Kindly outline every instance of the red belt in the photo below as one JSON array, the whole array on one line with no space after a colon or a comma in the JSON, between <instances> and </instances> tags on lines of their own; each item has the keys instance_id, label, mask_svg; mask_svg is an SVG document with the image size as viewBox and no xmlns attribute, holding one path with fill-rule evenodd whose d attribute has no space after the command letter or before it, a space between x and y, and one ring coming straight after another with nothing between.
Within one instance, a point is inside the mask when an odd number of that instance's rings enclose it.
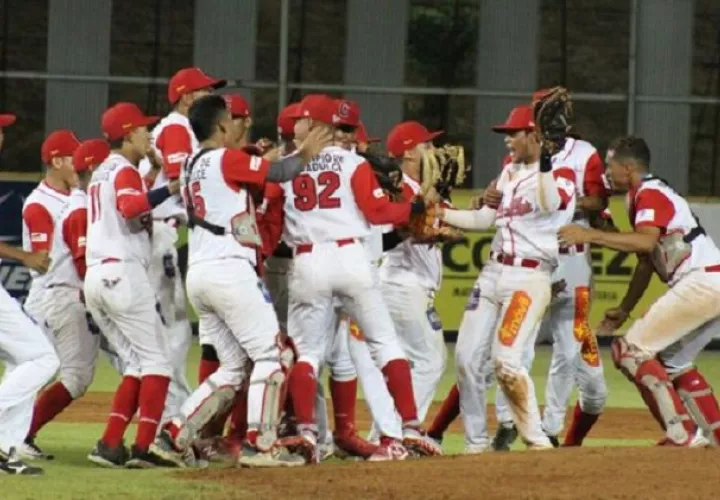
<instances>
[{"instance_id":1,"label":"red belt","mask_svg":"<svg viewBox=\"0 0 720 500\"><path fill-rule=\"evenodd\" d=\"M307 244L300 244L295 247L295 255L299 255L305 253L311 253L313 249L313 245L312 242ZM335 244L339 247L341 247L355 243L355 238L346 238L348 239L343 239L335 241Z\"/></svg>"},{"instance_id":2,"label":"red belt","mask_svg":"<svg viewBox=\"0 0 720 500\"><path fill-rule=\"evenodd\" d=\"M511 266L516 266L530 268L535 268L540 266L540 261L532 259L519 259L512 255L504 254L495 254L492 258L498 262L504 265Z\"/></svg>"},{"instance_id":3,"label":"red belt","mask_svg":"<svg viewBox=\"0 0 720 500\"><path fill-rule=\"evenodd\" d=\"M716 265L710 266L704 268L704 271L707 272L720 272L720 264Z\"/></svg>"},{"instance_id":4,"label":"red belt","mask_svg":"<svg viewBox=\"0 0 720 500\"><path fill-rule=\"evenodd\" d=\"M575 249L577 253L578 252L584 252L586 247L585 248L585 244L578 244L568 247L560 247L559 249L559 253L562 254L569 254L571 249Z\"/></svg>"}]
</instances>

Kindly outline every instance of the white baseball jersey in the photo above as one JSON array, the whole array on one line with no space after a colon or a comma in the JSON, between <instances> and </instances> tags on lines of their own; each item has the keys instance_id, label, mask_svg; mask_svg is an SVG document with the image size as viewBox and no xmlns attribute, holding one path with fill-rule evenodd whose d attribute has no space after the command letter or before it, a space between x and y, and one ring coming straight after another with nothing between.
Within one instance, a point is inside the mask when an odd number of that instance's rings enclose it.
<instances>
[{"instance_id":1,"label":"white baseball jersey","mask_svg":"<svg viewBox=\"0 0 720 500\"><path fill-rule=\"evenodd\" d=\"M32 192L25 201L23 208L23 249L28 252L44 250L48 252L51 263L47 273L41 275L35 271L30 271L32 278L31 290L59 285L82 288L82 281L74 262L74 256L80 247L84 250L85 236L81 229L73 225L79 216L85 218L84 211L75 213L75 210L84 208L70 202L77 195L66 192L61 192L52 188L43 181Z\"/></svg>"},{"instance_id":2,"label":"white baseball jersey","mask_svg":"<svg viewBox=\"0 0 720 500\"><path fill-rule=\"evenodd\" d=\"M93 172L88 190L87 266L93 266L108 260L117 260L140 263L147 268L151 255L150 235L152 220L146 194L146 188L138 170L124 157L117 153L112 153Z\"/></svg>"},{"instance_id":3,"label":"white baseball jersey","mask_svg":"<svg viewBox=\"0 0 720 500\"><path fill-rule=\"evenodd\" d=\"M532 165L518 164L509 164L504 168L497 185L497 189L503 192L502 200L498 208L495 223L500 240L501 253L518 258L535 259L549 263L553 267L557 265L559 245L557 235L558 229L571 221L575 205L575 179L573 170L565 167L554 168L553 173L562 203L561 210L547 212L540 209L538 195L539 161Z\"/></svg>"},{"instance_id":4,"label":"white baseball jersey","mask_svg":"<svg viewBox=\"0 0 720 500\"><path fill-rule=\"evenodd\" d=\"M686 235L699 224L686 200L661 179L648 175L640 186L628 193L627 201L630 220L634 227L652 226L660 228L662 236L676 232ZM710 236L706 234L697 237L691 241L691 252L688 258L678 266L668 282L671 286L691 271L707 267L720 265L720 251Z\"/></svg>"},{"instance_id":5,"label":"white baseball jersey","mask_svg":"<svg viewBox=\"0 0 720 500\"><path fill-rule=\"evenodd\" d=\"M152 130L152 139L151 143L157 158L162 160L163 165L154 182L152 188L156 189L167 185L169 180L166 172L172 172L175 179L179 174L181 167L191 153L199 147L198 142L191 128L188 117L173 110L159 122ZM157 219L164 219L170 217L179 216L186 217L185 208L179 195L174 195L169 198L153 209L153 217ZM143 159L139 166L140 172L145 177L150 170L151 166L149 159Z\"/></svg>"},{"instance_id":6,"label":"white baseball jersey","mask_svg":"<svg viewBox=\"0 0 720 500\"><path fill-rule=\"evenodd\" d=\"M189 247L189 266L203 261L233 258L243 258L256 265L258 247L241 244L232 233L231 225L234 218L241 215L255 213L254 203L247 189L248 186L263 187L269 166L269 162L257 156L251 156L238 149L218 148L204 153L194 162L189 178L184 170L181 177L183 198L186 205L191 198L195 215L209 223L225 229L225 234L217 235L204 228L197 226L191 229L188 241ZM185 167L190 165L201 151L196 151L189 159Z\"/></svg>"},{"instance_id":7,"label":"white baseball jersey","mask_svg":"<svg viewBox=\"0 0 720 500\"><path fill-rule=\"evenodd\" d=\"M589 142L572 138L568 138L562 150L552 157L553 168L570 167L575 173L575 195L576 199L588 196L607 197L603 179L604 165L597 151ZM578 209L573 218L573 223L589 227L589 221L584 211Z\"/></svg>"},{"instance_id":8,"label":"white baseball jersey","mask_svg":"<svg viewBox=\"0 0 720 500\"><path fill-rule=\"evenodd\" d=\"M386 252L380 270L381 280L397 284L418 285L429 290L439 290L442 276L442 255L440 246L436 244L417 244L409 237L396 247ZM413 195L421 192L419 183L406 174L403 174L403 181L409 188Z\"/></svg>"}]
</instances>

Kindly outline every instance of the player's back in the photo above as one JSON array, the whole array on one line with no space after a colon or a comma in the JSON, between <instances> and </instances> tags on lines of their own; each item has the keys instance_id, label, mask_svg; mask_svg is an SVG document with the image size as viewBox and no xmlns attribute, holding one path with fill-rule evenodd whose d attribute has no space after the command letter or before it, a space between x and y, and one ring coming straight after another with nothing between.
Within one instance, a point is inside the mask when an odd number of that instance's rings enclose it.
<instances>
[{"instance_id":1,"label":"player's back","mask_svg":"<svg viewBox=\"0 0 720 500\"><path fill-rule=\"evenodd\" d=\"M125 219L118 209L118 195L122 195L127 188L118 188L116 181L120 173L127 169L134 169L133 175L140 176L136 168L124 157L116 153L111 153L108 157L93 173L88 188L88 224L86 248L86 258L88 267L110 260L133 262L137 262L147 267L151 253L150 235L148 231L151 221L150 213L146 213L132 219ZM141 189L145 190L144 183L139 182ZM128 190L127 194L134 194L135 190Z\"/></svg>"},{"instance_id":2,"label":"player's back","mask_svg":"<svg viewBox=\"0 0 720 500\"><path fill-rule=\"evenodd\" d=\"M285 224L283 240L291 246L307 243L321 243L354 238L366 238L370 233L370 225L357 204L353 190L353 175L359 165L366 161L356 154L336 146L331 146L324 149L308 163L301 174L291 181L282 184L285 200L284 204ZM381 197L385 194L380 190L375 196Z\"/></svg>"}]
</instances>

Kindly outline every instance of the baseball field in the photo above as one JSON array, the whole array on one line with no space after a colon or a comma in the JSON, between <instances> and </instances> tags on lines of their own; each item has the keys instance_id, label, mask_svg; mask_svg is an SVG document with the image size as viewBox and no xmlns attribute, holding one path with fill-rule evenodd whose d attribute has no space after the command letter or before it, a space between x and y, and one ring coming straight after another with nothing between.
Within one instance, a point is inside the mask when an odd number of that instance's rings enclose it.
<instances>
[{"instance_id":1,"label":"baseball field","mask_svg":"<svg viewBox=\"0 0 720 500\"><path fill-rule=\"evenodd\" d=\"M333 459L313 468L250 470L214 466L207 470L105 470L92 465L85 458L102 431L111 396L120 378L102 358L91 390L41 432L37 441L45 451L55 455L55 460L41 463L47 473L42 477L2 477L0 499L267 499L344 498L349 499L466 498L489 499L574 499L667 498L690 499L715 498L718 482L715 475L720 468L720 451L713 449L672 449L651 447L662 435L645 410L633 387L612 368L607 349L603 354L610 393L607 410L593 430L585 448L526 453L517 442L512 453L489 453L477 456L459 456L463 448L462 427L458 421L443 442L447 457L380 464L345 462ZM548 347L541 347L532 373L542 402L550 351ZM699 357L699 365L710 381L720 382L720 353L708 352ZM453 354L451 349L448 368L435 399L441 400L454 380ZM188 366L188 379L195 380L199 350L194 348ZM361 428L367 429L369 421L365 405L360 403L358 418Z\"/></svg>"}]
</instances>

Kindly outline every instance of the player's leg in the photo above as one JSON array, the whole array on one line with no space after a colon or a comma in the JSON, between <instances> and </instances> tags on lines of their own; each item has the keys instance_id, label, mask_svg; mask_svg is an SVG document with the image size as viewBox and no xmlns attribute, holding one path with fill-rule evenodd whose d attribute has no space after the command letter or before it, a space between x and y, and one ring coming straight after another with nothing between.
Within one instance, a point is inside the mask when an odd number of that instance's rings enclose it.
<instances>
[{"instance_id":1,"label":"player's leg","mask_svg":"<svg viewBox=\"0 0 720 500\"><path fill-rule=\"evenodd\" d=\"M492 359L498 384L507 398L519 434L531 449L544 449L552 446L541 428L540 416L533 383L523 362L523 354L528 345L534 345L538 325L542 318L550 300L551 290L550 278L548 274L541 271L506 266L503 270L497 292L502 301L502 307L493 340Z\"/></svg>"},{"instance_id":2,"label":"player's leg","mask_svg":"<svg viewBox=\"0 0 720 500\"><path fill-rule=\"evenodd\" d=\"M35 458L46 457L34 442L36 435L44 425L52 420L76 399L84 395L93 379L99 344L99 335L92 335L88 326L85 307L80 300L79 290L68 288L57 288L47 295L46 312L46 320L55 337L55 346L60 362L58 380L44 390L39 396L35 404L32 422L23 451Z\"/></svg>"},{"instance_id":3,"label":"player's leg","mask_svg":"<svg viewBox=\"0 0 720 500\"><path fill-rule=\"evenodd\" d=\"M383 282L382 287L383 297L389 310L400 342L410 362L415 399L418 410L418 420L424 421L438 384L444 371L447 353L441 325L433 304L433 297L429 295L429 291L421 287Z\"/></svg>"},{"instance_id":4,"label":"player's leg","mask_svg":"<svg viewBox=\"0 0 720 500\"><path fill-rule=\"evenodd\" d=\"M707 323L691 334L672 345L659 354L659 358L666 369L674 387L683 401L685 406L708 440L716 446L720 445L720 408L711 386L694 364L695 359L705 347L720 331L720 319L716 319Z\"/></svg>"},{"instance_id":5,"label":"player's leg","mask_svg":"<svg viewBox=\"0 0 720 500\"><path fill-rule=\"evenodd\" d=\"M667 445L686 446L691 443L697 429L672 383L665 368L657 358L657 354L694 331L717 316L717 305L720 300L720 275L696 271L686 276L671 288L652 305L645 315L634 323L625 336L613 342L613 359L616 367L638 387L646 403L665 428L666 437L660 444Z\"/></svg>"},{"instance_id":6,"label":"player's leg","mask_svg":"<svg viewBox=\"0 0 720 500\"><path fill-rule=\"evenodd\" d=\"M495 407L496 417L498 424L495 435L492 440L491 446L494 451L510 451L510 447L514 443L518 436L517 429L514 423L512 413L506 397L502 390L499 387L496 391ZM535 354L535 343L526 346L523 356L523 363L529 373L531 369ZM487 368L488 374L486 379L488 388L495 381L494 368L491 363L487 363ZM546 313L542 324L546 324L547 315ZM544 329L541 325L540 332Z\"/></svg>"},{"instance_id":7,"label":"player's leg","mask_svg":"<svg viewBox=\"0 0 720 500\"><path fill-rule=\"evenodd\" d=\"M59 360L52 344L44 332L21 308L17 301L10 296L5 289L0 287L0 353L11 369L7 371L0 383L0 450L4 454L8 454L11 448L19 447L23 442L31 424L33 403L37 393L53 376L59 367Z\"/></svg>"}]
</instances>

